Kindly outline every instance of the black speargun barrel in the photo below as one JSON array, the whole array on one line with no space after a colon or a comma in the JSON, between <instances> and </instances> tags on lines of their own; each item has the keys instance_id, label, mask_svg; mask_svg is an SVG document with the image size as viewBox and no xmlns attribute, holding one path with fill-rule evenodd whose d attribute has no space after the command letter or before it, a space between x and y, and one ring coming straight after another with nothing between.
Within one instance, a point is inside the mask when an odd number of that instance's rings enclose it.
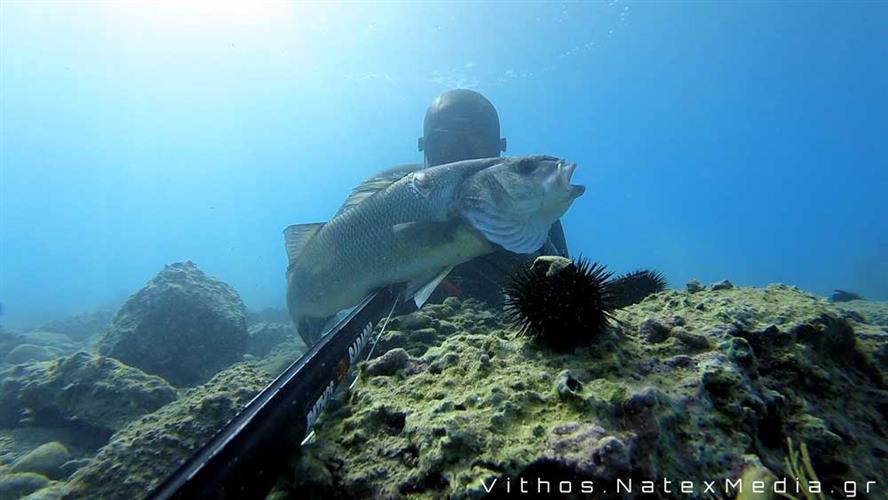
<instances>
[{"instance_id":1,"label":"black speargun barrel","mask_svg":"<svg viewBox=\"0 0 888 500\"><path fill-rule=\"evenodd\" d=\"M155 499L203 499L264 498L285 469L289 459L309 432L330 396L358 359L372 333L374 324L392 308L398 296L391 287L369 296L315 345L264 389L211 439L159 485L148 498Z\"/></svg>"}]
</instances>

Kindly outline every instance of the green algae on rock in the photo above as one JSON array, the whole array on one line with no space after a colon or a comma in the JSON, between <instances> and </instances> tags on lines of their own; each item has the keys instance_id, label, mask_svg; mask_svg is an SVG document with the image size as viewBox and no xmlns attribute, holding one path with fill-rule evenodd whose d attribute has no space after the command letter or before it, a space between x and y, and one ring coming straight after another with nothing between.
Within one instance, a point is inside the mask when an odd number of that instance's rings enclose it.
<instances>
[{"instance_id":1,"label":"green algae on rock","mask_svg":"<svg viewBox=\"0 0 888 500\"><path fill-rule=\"evenodd\" d=\"M270 381L269 377L246 363L239 363L221 372L205 384L189 390L179 399L131 423L113 436L108 444L101 449L91 463L76 472L67 483L65 498L141 498L191 455L191 453L208 440Z\"/></svg>"},{"instance_id":2,"label":"green algae on rock","mask_svg":"<svg viewBox=\"0 0 888 500\"><path fill-rule=\"evenodd\" d=\"M20 364L32 361L43 361L51 359L60 355L63 351L50 347L24 343L18 345L9 351L6 356L5 361L10 364Z\"/></svg>"},{"instance_id":3,"label":"green algae on rock","mask_svg":"<svg viewBox=\"0 0 888 500\"><path fill-rule=\"evenodd\" d=\"M135 418L155 410L176 398L176 391L162 379L126 365L114 359L85 352L79 352L69 356L49 361L30 363L13 367L0 385L0 425L13 425L24 415L33 420L51 425L55 423L81 424L111 432L118 430Z\"/></svg>"},{"instance_id":4,"label":"green algae on rock","mask_svg":"<svg viewBox=\"0 0 888 500\"><path fill-rule=\"evenodd\" d=\"M499 489L508 478L589 479L598 484L614 479L678 477L696 482L739 478L752 467L785 477L786 438L807 443L814 468L826 487L881 478L888 467L888 388L872 354L886 339L860 340L853 326L828 302L792 287L775 285L760 289L719 286L716 290L664 291L615 313L616 321L595 346L567 354L553 354L532 346L496 321L488 325L478 320L487 311L467 301L447 315L442 306L412 314L428 317L428 321L398 318L393 323L399 330L384 335L376 354L401 347L410 355L402 370L363 373L355 388L318 421L315 442L305 448L291 477L278 485L274 494L331 495L350 498L369 497L459 498L484 496L495 480ZM666 327L666 337L651 343L638 332L641 324L650 319ZM408 333L446 322L457 329L449 334L426 335L422 344Z\"/></svg>"},{"instance_id":5,"label":"green algae on rock","mask_svg":"<svg viewBox=\"0 0 888 500\"><path fill-rule=\"evenodd\" d=\"M191 386L203 383L222 369L242 359L248 339L244 305L236 291L228 285L206 275L190 262L169 264L140 291L130 297L117 313L98 344L99 351L149 373L159 375L175 386Z\"/></svg>"},{"instance_id":6,"label":"green algae on rock","mask_svg":"<svg viewBox=\"0 0 888 500\"><path fill-rule=\"evenodd\" d=\"M0 500L8 500L19 499L34 492L50 485L50 481L45 476L35 473L28 472L22 473L4 473L0 472Z\"/></svg>"},{"instance_id":7,"label":"green algae on rock","mask_svg":"<svg viewBox=\"0 0 888 500\"><path fill-rule=\"evenodd\" d=\"M38 329L42 331L53 332L65 334L74 340L85 341L94 336L101 334L108 325L113 317L113 311L101 310L93 312L81 314L58 320L51 321L43 325Z\"/></svg>"},{"instance_id":8,"label":"green algae on rock","mask_svg":"<svg viewBox=\"0 0 888 500\"><path fill-rule=\"evenodd\" d=\"M69 451L62 443L56 442L50 442L42 445L33 450L13 463L9 469L13 472L32 472L42 474L51 478L57 479L62 475L61 471L62 467L71 457Z\"/></svg>"}]
</instances>

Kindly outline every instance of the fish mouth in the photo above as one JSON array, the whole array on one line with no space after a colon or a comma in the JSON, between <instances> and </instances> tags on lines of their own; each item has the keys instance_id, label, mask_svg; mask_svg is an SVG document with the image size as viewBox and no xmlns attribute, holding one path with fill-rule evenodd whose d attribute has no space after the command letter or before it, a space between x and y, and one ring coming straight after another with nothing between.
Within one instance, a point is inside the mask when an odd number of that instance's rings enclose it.
<instances>
[{"instance_id":1,"label":"fish mouth","mask_svg":"<svg viewBox=\"0 0 888 500\"><path fill-rule=\"evenodd\" d=\"M569 183L576 169L576 163L564 161L562 160L558 165L558 174L562 185L568 190L571 197L574 198L578 197L585 192L585 186L581 185L573 185Z\"/></svg>"}]
</instances>

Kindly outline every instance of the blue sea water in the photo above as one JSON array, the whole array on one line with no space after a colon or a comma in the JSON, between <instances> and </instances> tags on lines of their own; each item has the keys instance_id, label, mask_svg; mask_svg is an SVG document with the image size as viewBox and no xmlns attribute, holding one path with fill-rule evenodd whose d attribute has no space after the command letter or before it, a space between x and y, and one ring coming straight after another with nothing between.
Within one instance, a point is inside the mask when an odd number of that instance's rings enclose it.
<instances>
[{"instance_id":1,"label":"blue sea water","mask_svg":"<svg viewBox=\"0 0 888 500\"><path fill-rule=\"evenodd\" d=\"M823 295L842 287L875 299L888 300L888 218L884 207L888 184L888 2L648 2L542 3L218 4L3 2L0 6L0 294L5 325L40 323L47 319L117 305L170 262L188 260L237 289L249 308L283 307L286 260L281 230L289 224L328 220L355 183L391 165L422 160L416 146L425 109L436 95L453 88L469 88L484 93L497 107L510 154L546 153L578 162L575 181L588 187L563 219L570 249L620 272L648 266L663 272L675 287L692 278L754 286L783 281Z\"/></svg>"}]
</instances>

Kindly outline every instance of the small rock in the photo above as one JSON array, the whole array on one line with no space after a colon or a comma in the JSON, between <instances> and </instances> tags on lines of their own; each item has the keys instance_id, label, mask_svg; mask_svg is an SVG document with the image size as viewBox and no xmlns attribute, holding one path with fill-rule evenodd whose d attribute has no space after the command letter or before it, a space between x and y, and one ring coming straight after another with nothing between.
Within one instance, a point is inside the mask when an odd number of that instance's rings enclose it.
<instances>
[{"instance_id":1,"label":"small rock","mask_svg":"<svg viewBox=\"0 0 888 500\"><path fill-rule=\"evenodd\" d=\"M541 268L546 269L546 277L550 278L557 275L560 272L572 264L571 260L567 258L559 256L540 256L533 261L532 268L536 270Z\"/></svg>"},{"instance_id":2,"label":"small rock","mask_svg":"<svg viewBox=\"0 0 888 500\"><path fill-rule=\"evenodd\" d=\"M457 310L460 308L460 302L458 298L457 297L449 296L451 297L447 297L443 302L443 306L447 306Z\"/></svg>"},{"instance_id":3,"label":"small rock","mask_svg":"<svg viewBox=\"0 0 888 500\"><path fill-rule=\"evenodd\" d=\"M726 279L720 282L712 284L710 288L714 291L720 290L724 290L733 289L734 285L728 280Z\"/></svg>"},{"instance_id":4,"label":"small rock","mask_svg":"<svg viewBox=\"0 0 888 500\"><path fill-rule=\"evenodd\" d=\"M657 399L657 394L655 389L651 387L648 387L631 395L623 404L623 412L629 414L635 414L644 412L656 405Z\"/></svg>"},{"instance_id":5,"label":"small rock","mask_svg":"<svg viewBox=\"0 0 888 500\"><path fill-rule=\"evenodd\" d=\"M858 300L864 300L859 294L852 292L836 289L830 296L828 300L832 303L847 302Z\"/></svg>"},{"instance_id":6,"label":"small rock","mask_svg":"<svg viewBox=\"0 0 888 500\"><path fill-rule=\"evenodd\" d=\"M573 423L559 426L553 429L548 452L533 463L546 467L554 467L558 470L567 472L573 475L609 481L631 470L631 447L616 437L607 434L602 427L592 424L581 425Z\"/></svg>"},{"instance_id":7,"label":"small rock","mask_svg":"<svg viewBox=\"0 0 888 500\"><path fill-rule=\"evenodd\" d=\"M687 323L686 322L685 318L679 315L674 315L671 320L671 324L674 326L683 326Z\"/></svg>"},{"instance_id":8,"label":"small rock","mask_svg":"<svg viewBox=\"0 0 888 500\"><path fill-rule=\"evenodd\" d=\"M631 466L631 458L630 453L626 445L620 440L613 436L606 436L600 440L596 446L592 451L592 458L594 463L601 464L601 469L609 474L618 475L630 470Z\"/></svg>"},{"instance_id":9,"label":"small rock","mask_svg":"<svg viewBox=\"0 0 888 500\"><path fill-rule=\"evenodd\" d=\"M717 401L723 401L729 399L734 392L742 385L742 377L736 370L722 364L714 364L706 367L703 371L701 379L703 386L713 399Z\"/></svg>"},{"instance_id":10,"label":"small rock","mask_svg":"<svg viewBox=\"0 0 888 500\"><path fill-rule=\"evenodd\" d=\"M410 362L410 355L402 348L396 348L387 352L378 358L371 360L366 366L365 373L370 376L386 376L395 374L399 370L408 366Z\"/></svg>"},{"instance_id":11,"label":"small rock","mask_svg":"<svg viewBox=\"0 0 888 500\"><path fill-rule=\"evenodd\" d=\"M35 491L43 488L49 485L49 480L44 476L34 473L27 472L25 473L16 473L0 476L0 498L21 498Z\"/></svg>"},{"instance_id":12,"label":"small rock","mask_svg":"<svg viewBox=\"0 0 888 500\"><path fill-rule=\"evenodd\" d=\"M58 442L51 442L41 445L17 460L11 467L12 472L32 472L42 474L51 478L59 478L64 475L59 472L62 465L70 459L70 454L65 446Z\"/></svg>"},{"instance_id":13,"label":"small rock","mask_svg":"<svg viewBox=\"0 0 888 500\"><path fill-rule=\"evenodd\" d=\"M437 329L437 333L446 336L451 334L457 331L457 327L452 323L445 320L441 320Z\"/></svg>"},{"instance_id":14,"label":"small rock","mask_svg":"<svg viewBox=\"0 0 888 500\"><path fill-rule=\"evenodd\" d=\"M707 308L706 307L704 302L700 302L694 306L695 309L699 311L703 311Z\"/></svg>"},{"instance_id":15,"label":"small rock","mask_svg":"<svg viewBox=\"0 0 888 500\"><path fill-rule=\"evenodd\" d=\"M91 460L90 458L82 458L76 459L69 460L63 464L59 469L60 473L63 478L69 477L73 473L89 464Z\"/></svg>"},{"instance_id":16,"label":"small rock","mask_svg":"<svg viewBox=\"0 0 888 500\"><path fill-rule=\"evenodd\" d=\"M653 318L648 318L643 321L639 327L639 332L646 342L651 343L659 343L665 341L668 337L670 333L670 329L655 319Z\"/></svg>"},{"instance_id":17,"label":"small rock","mask_svg":"<svg viewBox=\"0 0 888 500\"><path fill-rule=\"evenodd\" d=\"M705 349L709 347L709 342L704 336L688 332L685 328L679 327L674 327L671 331L671 335L685 345L694 349Z\"/></svg>"},{"instance_id":18,"label":"small rock","mask_svg":"<svg viewBox=\"0 0 888 500\"><path fill-rule=\"evenodd\" d=\"M249 336L246 345L246 352L255 356L263 357L270 353L275 347L282 343L286 342L294 344L303 344L301 339L297 340L297 334L291 324L287 323L277 323L261 322L249 326L248 331ZM303 345L299 347L305 349Z\"/></svg>"},{"instance_id":19,"label":"small rock","mask_svg":"<svg viewBox=\"0 0 888 500\"><path fill-rule=\"evenodd\" d=\"M848 321L854 321L860 323L867 323L867 319L863 315L856 311L844 310L846 311L840 311L840 317Z\"/></svg>"},{"instance_id":20,"label":"small rock","mask_svg":"<svg viewBox=\"0 0 888 500\"><path fill-rule=\"evenodd\" d=\"M741 337L734 337L727 341L723 347L728 357L728 359L740 366L751 369L756 368L756 358L752 347L747 340Z\"/></svg>"},{"instance_id":21,"label":"small rock","mask_svg":"<svg viewBox=\"0 0 888 500\"><path fill-rule=\"evenodd\" d=\"M686 288L689 293L695 293L700 292L705 290L705 288L698 280L694 279L686 283Z\"/></svg>"},{"instance_id":22,"label":"small rock","mask_svg":"<svg viewBox=\"0 0 888 500\"><path fill-rule=\"evenodd\" d=\"M418 311L399 317L397 321L397 326L403 330L418 330L426 328L433 328L435 325L435 320L422 312Z\"/></svg>"},{"instance_id":23,"label":"small rock","mask_svg":"<svg viewBox=\"0 0 888 500\"><path fill-rule=\"evenodd\" d=\"M485 353L480 355L480 364L483 366L488 366L490 363L490 358L488 354Z\"/></svg>"},{"instance_id":24,"label":"small rock","mask_svg":"<svg viewBox=\"0 0 888 500\"><path fill-rule=\"evenodd\" d=\"M412 342L427 344L434 342L438 334L437 330L433 328L421 328L409 334L409 337Z\"/></svg>"},{"instance_id":25,"label":"small rock","mask_svg":"<svg viewBox=\"0 0 888 500\"><path fill-rule=\"evenodd\" d=\"M582 391L583 385L569 370L565 370L558 374L556 381L556 388L558 393L562 398L573 397Z\"/></svg>"},{"instance_id":26,"label":"small rock","mask_svg":"<svg viewBox=\"0 0 888 500\"><path fill-rule=\"evenodd\" d=\"M689 368L694 366L693 358L687 355L677 355L672 357L665 360L664 363L668 366L672 367L676 367Z\"/></svg>"}]
</instances>

